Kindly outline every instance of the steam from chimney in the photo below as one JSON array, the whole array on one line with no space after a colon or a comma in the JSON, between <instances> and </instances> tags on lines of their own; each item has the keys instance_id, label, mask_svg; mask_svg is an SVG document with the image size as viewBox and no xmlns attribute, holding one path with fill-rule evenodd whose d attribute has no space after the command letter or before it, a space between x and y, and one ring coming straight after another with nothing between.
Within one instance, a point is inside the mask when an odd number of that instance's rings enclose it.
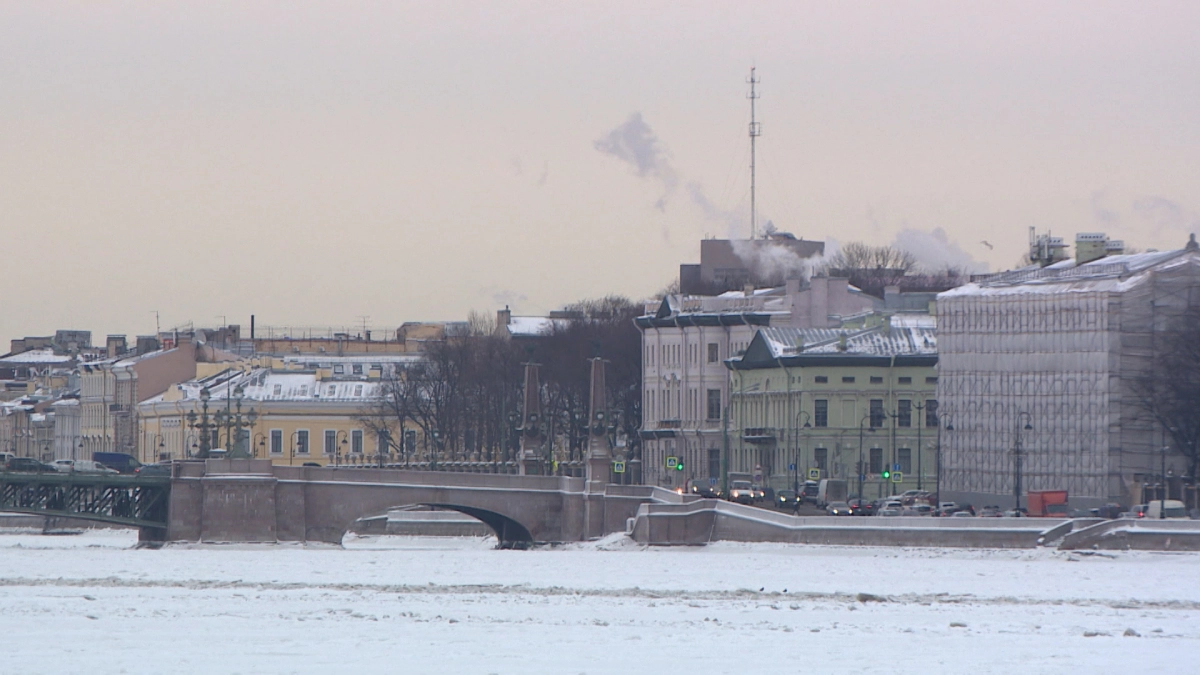
<instances>
[{"instance_id":1,"label":"steam from chimney","mask_svg":"<svg viewBox=\"0 0 1200 675\"><path fill-rule=\"evenodd\" d=\"M663 145L653 130L644 120L640 112L633 112L627 120L594 142L595 149L628 164L639 177L657 183L663 192L654 205L658 210L665 213L668 201L682 184L691 202L702 212L706 220L718 224L733 237L746 226L745 222L733 213L717 206L709 199L703 186L697 181L684 179L671 161L669 152ZM664 239L668 235L664 229Z\"/></svg>"},{"instance_id":2,"label":"steam from chimney","mask_svg":"<svg viewBox=\"0 0 1200 675\"><path fill-rule=\"evenodd\" d=\"M938 227L929 232L909 227L897 233L891 246L910 253L926 273L937 273L950 268L960 269L969 274L985 273L989 271L989 264L975 259L957 243L950 240L943 228Z\"/></svg>"}]
</instances>

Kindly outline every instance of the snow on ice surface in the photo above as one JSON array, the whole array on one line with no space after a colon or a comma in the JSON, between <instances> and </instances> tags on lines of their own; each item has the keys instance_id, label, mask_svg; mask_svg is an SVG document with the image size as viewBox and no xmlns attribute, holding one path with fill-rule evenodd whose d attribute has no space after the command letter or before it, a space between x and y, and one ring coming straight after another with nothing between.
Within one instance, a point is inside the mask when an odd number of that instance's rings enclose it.
<instances>
[{"instance_id":1,"label":"snow on ice surface","mask_svg":"<svg viewBox=\"0 0 1200 675\"><path fill-rule=\"evenodd\" d=\"M724 543L692 548L642 548L617 535L592 543L523 551L494 551L493 540L380 537L347 538L346 547L289 545L169 546L160 550L133 549L136 536L126 531L96 531L77 536L0 535L0 629L6 648L1 671L17 673L330 673L651 673L670 672L745 673L748 669L814 673L933 673L1186 672L1200 649L1200 555L1183 554L828 547Z\"/></svg>"}]
</instances>

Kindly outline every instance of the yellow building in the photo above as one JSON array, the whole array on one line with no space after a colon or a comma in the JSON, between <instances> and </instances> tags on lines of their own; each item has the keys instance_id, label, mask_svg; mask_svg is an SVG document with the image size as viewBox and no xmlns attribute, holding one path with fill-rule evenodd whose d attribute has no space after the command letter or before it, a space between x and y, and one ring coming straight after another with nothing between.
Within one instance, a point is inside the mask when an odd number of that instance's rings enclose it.
<instances>
[{"instance_id":1,"label":"yellow building","mask_svg":"<svg viewBox=\"0 0 1200 675\"><path fill-rule=\"evenodd\" d=\"M303 355L258 358L235 364L200 364L198 378L171 387L163 394L139 405L141 447L149 449L140 460L151 461L158 457L176 459L192 457L203 449L226 449L290 465L314 462L322 465L376 463L382 453L385 461L398 461L400 429L390 429L390 438L380 438L362 418L386 379L399 367L422 357L415 355L378 353L335 356ZM416 453L421 451L423 439L417 439Z\"/></svg>"},{"instance_id":2,"label":"yellow building","mask_svg":"<svg viewBox=\"0 0 1200 675\"><path fill-rule=\"evenodd\" d=\"M937 351L933 316L895 316L860 329L760 328L742 356L727 361L732 377L725 471L781 490L811 477L847 480L850 493L873 499L911 489L935 490L938 483ZM720 477L722 460L715 451L711 457L695 457L694 461L708 461L707 476Z\"/></svg>"}]
</instances>

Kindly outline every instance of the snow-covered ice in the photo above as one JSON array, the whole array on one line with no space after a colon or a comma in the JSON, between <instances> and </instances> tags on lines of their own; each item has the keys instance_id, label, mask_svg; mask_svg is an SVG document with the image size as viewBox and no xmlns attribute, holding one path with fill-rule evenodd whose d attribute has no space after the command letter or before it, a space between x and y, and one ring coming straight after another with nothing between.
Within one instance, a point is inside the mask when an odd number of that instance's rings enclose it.
<instances>
[{"instance_id":1,"label":"snow-covered ice","mask_svg":"<svg viewBox=\"0 0 1200 675\"><path fill-rule=\"evenodd\" d=\"M829 547L721 543L699 548L641 548L618 535L587 544L522 551L495 551L492 539L348 538L345 546L169 546L159 550L137 549L132 531L100 530L76 536L0 535L0 634L6 647L0 673L396 673L654 673L677 672L932 673L1189 672L1200 649L1200 555L1186 554Z\"/></svg>"}]
</instances>

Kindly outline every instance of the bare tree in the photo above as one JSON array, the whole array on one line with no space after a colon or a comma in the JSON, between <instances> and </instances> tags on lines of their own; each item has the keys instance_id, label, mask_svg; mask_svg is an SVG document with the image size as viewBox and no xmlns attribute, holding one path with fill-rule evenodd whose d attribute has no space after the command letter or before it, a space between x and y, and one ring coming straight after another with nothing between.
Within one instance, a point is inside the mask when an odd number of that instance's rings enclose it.
<instances>
[{"instance_id":1,"label":"bare tree","mask_svg":"<svg viewBox=\"0 0 1200 675\"><path fill-rule=\"evenodd\" d=\"M1195 479L1200 461L1200 307L1191 306L1172 319L1155 337L1155 348L1150 367L1131 382L1135 404L1167 431L1174 449L1184 456L1188 463L1187 474Z\"/></svg>"}]
</instances>

